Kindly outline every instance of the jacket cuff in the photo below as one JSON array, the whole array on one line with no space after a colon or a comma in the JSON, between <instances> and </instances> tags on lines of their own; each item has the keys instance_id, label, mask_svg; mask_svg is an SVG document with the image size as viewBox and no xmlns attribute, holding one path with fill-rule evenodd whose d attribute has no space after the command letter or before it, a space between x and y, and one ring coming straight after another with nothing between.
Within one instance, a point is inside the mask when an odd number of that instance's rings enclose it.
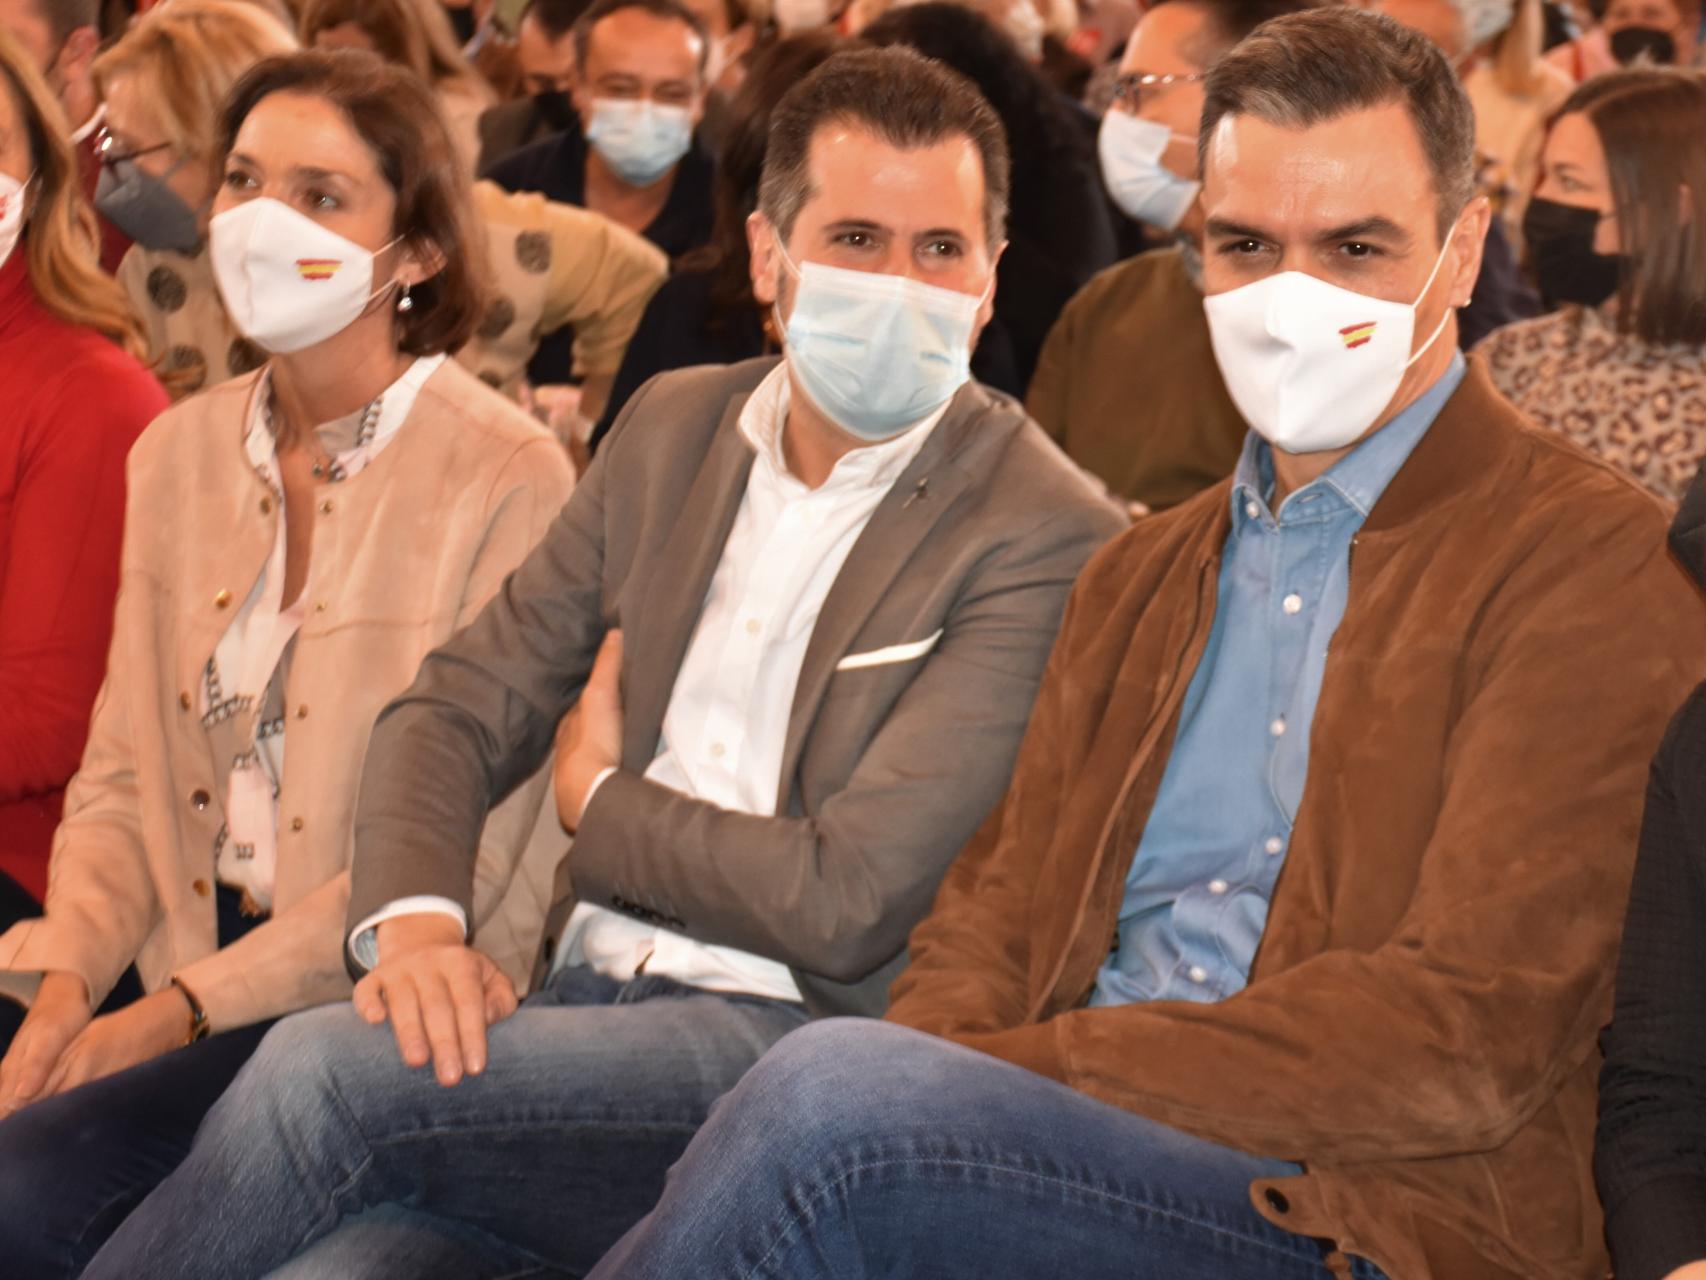
<instances>
[{"instance_id":1,"label":"jacket cuff","mask_svg":"<svg viewBox=\"0 0 1706 1280\"><path fill-rule=\"evenodd\" d=\"M950 1036L955 1042L1062 1083L1069 1084L1067 1063L1058 1043L1054 1019L994 1032L982 1032Z\"/></svg>"},{"instance_id":2,"label":"jacket cuff","mask_svg":"<svg viewBox=\"0 0 1706 1280\"><path fill-rule=\"evenodd\" d=\"M1706 1259L1706 1177L1673 1176L1635 1186L1607 1217L1606 1231L1618 1280L1661 1280L1685 1264Z\"/></svg>"},{"instance_id":3,"label":"jacket cuff","mask_svg":"<svg viewBox=\"0 0 1706 1280\"><path fill-rule=\"evenodd\" d=\"M62 927L49 917L40 917L18 923L0 937L0 993L27 1005L33 1002L43 974L52 971L66 971L81 977L88 987L91 1009L101 1006L131 961L114 961L96 953L101 939L97 930L84 934L75 928Z\"/></svg>"}]
</instances>

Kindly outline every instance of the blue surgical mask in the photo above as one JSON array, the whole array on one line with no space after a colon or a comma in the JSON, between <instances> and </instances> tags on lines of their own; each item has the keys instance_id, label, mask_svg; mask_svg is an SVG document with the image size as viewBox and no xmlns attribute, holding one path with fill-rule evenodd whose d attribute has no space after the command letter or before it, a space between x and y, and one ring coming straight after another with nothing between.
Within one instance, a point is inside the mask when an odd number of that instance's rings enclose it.
<instances>
[{"instance_id":1,"label":"blue surgical mask","mask_svg":"<svg viewBox=\"0 0 1706 1280\"><path fill-rule=\"evenodd\" d=\"M152 250L173 250L187 255L196 251L203 240L195 211L167 185L167 179L185 162L179 161L165 177L157 177L142 170L132 158L103 163L98 176L94 205L98 212L138 244Z\"/></svg>"},{"instance_id":2,"label":"blue surgical mask","mask_svg":"<svg viewBox=\"0 0 1706 1280\"><path fill-rule=\"evenodd\" d=\"M585 136L598 153L623 180L636 187L648 187L662 178L690 149L692 142L692 120L688 108L640 100L595 98Z\"/></svg>"},{"instance_id":3,"label":"blue surgical mask","mask_svg":"<svg viewBox=\"0 0 1706 1280\"><path fill-rule=\"evenodd\" d=\"M1098 136L1098 154L1104 183L1116 205L1129 217L1166 231L1175 230L1202 188L1197 181L1179 176L1160 164L1162 154L1176 135L1167 126L1112 108L1105 114Z\"/></svg>"},{"instance_id":4,"label":"blue surgical mask","mask_svg":"<svg viewBox=\"0 0 1706 1280\"><path fill-rule=\"evenodd\" d=\"M900 276L842 269L811 262L796 266L778 240L782 261L797 283L792 311L784 328L786 355L795 379L814 405L842 430L864 441L877 442L898 436L939 410L970 377L970 352L980 307L993 288L993 278L981 297L929 285Z\"/></svg>"}]
</instances>

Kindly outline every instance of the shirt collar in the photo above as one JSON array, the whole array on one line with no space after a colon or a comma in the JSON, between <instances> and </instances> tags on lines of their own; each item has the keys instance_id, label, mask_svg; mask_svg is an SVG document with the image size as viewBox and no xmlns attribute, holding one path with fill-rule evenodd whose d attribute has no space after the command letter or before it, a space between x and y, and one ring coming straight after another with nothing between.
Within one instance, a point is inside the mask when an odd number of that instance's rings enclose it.
<instances>
[{"instance_id":1,"label":"shirt collar","mask_svg":"<svg viewBox=\"0 0 1706 1280\"><path fill-rule=\"evenodd\" d=\"M819 491L844 491L869 488L885 489L892 485L917 455L952 403L951 399L932 414L890 440L853 449L839 459ZM789 470L781 448L781 435L790 404L791 388L786 358L778 363L751 393L738 418L738 428L757 456L774 474L804 488L803 483Z\"/></svg>"},{"instance_id":2,"label":"shirt collar","mask_svg":"<svg viewBox=\"0 0 1706 1280\"><path fill-rule=\"evenodd\" d=\"M1465 377L1467 365L1459 350L1442 376L1393 419L1364 440L1323 475L1287 497L1281 513L1293 508L1294 500L1307 493L1331 490L1365 519ZM1251 502L1257 502L1266 512L1274 484L1271 445L1254 430L1248 432L1234 478L1232 501L1234 529L1238 528Z\"/></svg>"},{"instance_id":3,"label":"shirt collar","mask_svg":"<svg viewBox=\"0 0 1706 1280\"><path fill-rule=\"evenodd\" d=\"M417 358L401 376L364 408L315 428L315 434L322 448L338 469L336 479L357 468L350 465L362 449L376 452L394 435L411 410L422 386L447 359L443 354ZM271 411L271 366L263 370L255 390L253 416L244 442L251 464L263 471L269 467L276 453Z\"/></svg>"}]
</instances>

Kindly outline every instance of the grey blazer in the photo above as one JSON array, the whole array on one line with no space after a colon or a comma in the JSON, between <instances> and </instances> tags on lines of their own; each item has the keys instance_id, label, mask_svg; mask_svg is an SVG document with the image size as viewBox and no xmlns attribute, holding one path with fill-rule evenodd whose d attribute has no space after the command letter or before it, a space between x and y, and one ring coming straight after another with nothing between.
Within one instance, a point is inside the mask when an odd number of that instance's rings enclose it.
<instances>
[{"instance_id":1,"label":"grey blazer","mask_svg":"<svg viewBox=\"0 0 1706 1280\"><path fill-rule=\"evenodd\" d=\"M1012 400L971 383L960 390L929 440L875 510L831 588L808 644L791 710L774 818L733 813L646 780L674 683L744 491L753 453L736 426L741 407L776 358L662 374L636 392L583 480L540 544L472 624L426 658L414 684L382 713L372 734L357 814L350 922L404 896L433 893L468 906L478 834L487 809L542 765L560 720L578 696L607 627L624 629L622 768L599 788L558 871L547 935L555 938L576 900L588 900L708 942L738 948L787 963L813 1012L881 1014L910 930L927 909L950 862L1003 795L1072 580L1094 550L1126 524ZM840 665L846 658L919 641L941 631L939 643L914 659Z\"/></svg>"}]
</instances>

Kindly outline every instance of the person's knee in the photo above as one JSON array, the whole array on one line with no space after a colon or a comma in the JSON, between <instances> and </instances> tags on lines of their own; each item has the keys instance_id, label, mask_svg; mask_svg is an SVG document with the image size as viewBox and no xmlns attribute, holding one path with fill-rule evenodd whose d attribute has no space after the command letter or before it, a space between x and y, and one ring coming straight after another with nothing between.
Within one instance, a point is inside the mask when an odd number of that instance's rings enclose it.
<instances>
[{"instance_id":1,"label":"person's knee","mask_svg":"<svg viewBox=\"0 0 1706 1280\"><path fill-rule=\"evenodd\" d=\"M742 1107L775 1117L798 1117L815 1132L843 1121L855 1129L867 1122L873 1106L904 1106L922 1068L950 1046L923 1033L872 1019L847 1017L816 1021L785 1036L747 1074L731 1098L738 1096Z\"/></svg>"},{"instance_id":2,"label":"person's knee","mask_svg":"<svg viewBox=\"0 0 1706 1280\"><path fill-rule=\"evenodd\" d=\"M387 1066L402 1071L394 1053L386 1054L391 1041L386 1029L369 1026L348 1004L342 1003L311 1009L286 1017L270 1029L215 1110L250 1116L264 1111L279 1116L301 1111L311 1116L323 1113L329 1095L347 1096L362 1092L362 1080Z\"/></svg>"},{"instance_id":3,"label":"person's knee","mask_svg":"<svg viewBox=\"0 0 1706 1280\"><path fill-rule=\"evenodd\" d=\"M70 1246L86 1225L79 1216L93 1213L86 1184L88 1172L109 1162L112 1152L104 1146L111 1138L57 1098L30 1105L0 1123L0 1256L6 1259L5 1275L23 1277L72 1274Z\"/></svg>"}]
</instances>

